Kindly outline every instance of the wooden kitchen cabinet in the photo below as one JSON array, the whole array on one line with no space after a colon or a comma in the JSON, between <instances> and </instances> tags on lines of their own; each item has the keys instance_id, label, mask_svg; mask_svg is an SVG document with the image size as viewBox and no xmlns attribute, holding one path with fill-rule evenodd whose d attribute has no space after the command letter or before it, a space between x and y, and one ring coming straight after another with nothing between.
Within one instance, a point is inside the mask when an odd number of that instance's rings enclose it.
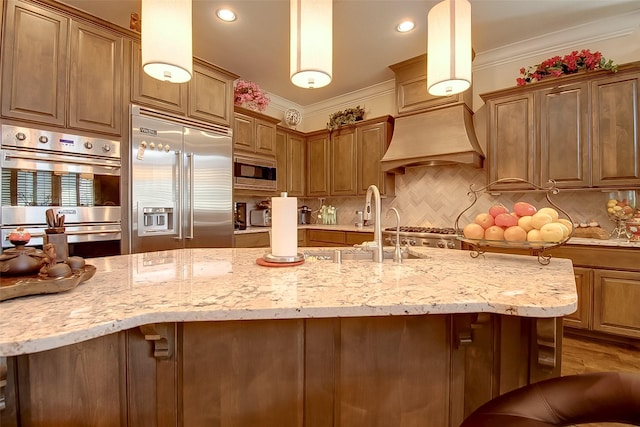
<instances>
[{"instance_id":1,"label":"wooden kitchen cabinet","mask_svg":"<svg viewBox=\"0 0 640 427\"><path fill-rule=\"evenodd\" d=\"M306 160L307 170L306 197L325 197L329 195L329 177L330 173L329 162L329 136L327 131L321 131L321 132L310 134L307 139L307 155Z\"/></svg>"},{"instance_id":2,"label":"wooden kitchen cabinet","mask_svg":"<svg viewBox=\"0 0 640 427\"><path fill-rule=\"evenodd\" d=\"M307 141L307 166L308 170L307 179L307 196L312 197L341 196L353 196L366 194L367 188L373 184L379 188L381 195L395 195L395 175L383 172L381 167L380 162L390 142L393 131L393 117L387 116L355 123L357 124L343 126L329 133L326 131L310 134Z\"/></svg>"},{"instance_id":3,"label":"wooden kitchen cabinet","mask_svg":"<svg viewBox=\"0 0 640 427\"><path fill-rule=\"evenodd\" d=\"M601 187L636 186L640 185L640 63L636 63L635 67L627 73L617 73L613 75L599 78L591 82L591 106L593 113L592 133L593 153L592 177L594 186Z\"/></svg>"},{"instance_id":4,"label":"wooden kitchen cabinet","mask_svg":"<svg viewBox=\"0 0 640 427\"><path fill-rule=\"evenodd\" d=\"M386 173L382 171L381 165L380 161L384 155L390 143L393 132L393 118L390 116L364 124L357 127L357 151L358 155L357 176L357 195L365 195L369 186L373 184L377 186L381 194L388 196L395 196L395 174Z\"/></svg>"},{"instance_id":5,"label":"wooden kitchen cabinet","mask_svg":"<svg viewBox=\"0 0 640 427\"><path fill-rule=\"evenodd\" d=\"M123 37L111 32L92 25L71 21L71 28L69 91L69 111L68 124L70 128L120 135L122 127L121 122L123 102Z\"/></svg>"},{"instance_id":6,"label":"wooden kitchen cabinet","mask_svg":"<svg viewBox=\"0 0 640 427\"><path fill-rule=\"evenodd\" d=\"M499 179L519 178L544 187L550 178L555 180L558 188L611 188L640 185L640 133L636 132L640 119L640 62L622 65L616 74L605 71L581 73L545 80L521 87L514 87L481 95L487 106L488 181L493 182ZM525 190L531 187L525 183L498 183L491 186L490 190Z\"/></svg>"},{"instance_id":7,"label":"wooden kitchen cabinet","mask_svg":"<svg viewBox=\"0 0 640 427\"><path fill-rule=\"evenodd\" d=\"M187 115L187 108L189 87L189 83L173 83L156 79L145 73L142 67L141 44L139 41L133 41L131 50L132 62L131 102L142 105L181 115Z\"/></svg>"},{"instance_id":8,"label":"wooden kitchen cabinet","mask_svg":"<svg viewBox=\"0 0 640 427\"><path fill-rule=\"evenodd\" d=\"M189 89L188 116L197 119L230 127L233 114L233 81L236 76L229 73L211 64L200 63L194 60L192 79L189 82ZM275 135L269 135L269 149L272 155L275 149L274 144ZM259 140L255 148L263 148L260 144L266 142Z\"/></svg>"},{"instance_id":9,"label":"wooden kitchen cabinet","mask_svg":"<svg viewBox=\"0 0 640 427\"><path fill-rule=\"evenodd\" d=\"M605 336L614 336L640 339L640 312L637 308L637 303L640 299L640 250L635 248L565 245L549 251L553 256L571 259L574 265L578 295L578 312L564 318L566 327L599 333Z\"/></svg>"},{"instance_id":10,"label":"wooden kitchen cabinet","mask_svg":"<svg viewBox=\"0 0 640 427\"><path fill-rule=\"evenodd\" d=\"M306 139L303 133L292 130L278 127L276 133L277 189L278 194L282 192L287 192L289 196L301 197L305 197L306 171Z\"/></svg>"},{"instance_id":11,"label":"wooden kitchen cabinet","mask_svg":"<svg viewBox=\"0 0 640 427\"><path fill-rule=\"evenodd\" d=\"M212 425L282 427L335 427L410 425L418 425L428 418L437 426L454 427L480 405L499 395L524 385L559 375L560 364L553 367L539 364L538 327L545 323L561 336L560 322L555 319L539 319L481 313L459 314L225 321L150 324L48 351L7 358L6 409L0 411L0 422L4 426L62 425L67 426L197 426ZM291 298L289 286L276 284L268 288L275 298Z\"/></svg>"},{"instance_id":12,"label":"wooden kitchen cabinet","mask_svg":"<svg viewBox=\"0 0 640 427\"><path fill-rule=\"evenodd\" d=\"M131 101L135 103L203 121L228 126L232 125L233 81L236 76L204 61L194 58L192 79L188 82L182 83L171 83L158 80L147 75L142 68L141 45L139 41L133 41L132 46L132 70Z\"/></svg>"},{"instance_id":13,"label":"wooden kitchen cabinet","mask_svg":"<svg viewBox=\"0 0 640 427\"><path fill-rule=\"evenodd\" d=\"M99 26L77 21L53 10L26 2L12 0L7 3L5 27L3 43L2 116L53 125L116 135L120 135L122 130L121 110L123 105L123 37Z\"/></svg>"},{"instance_id":14,"label":"wooden kitchen cabinet","mask_svg":"<svg viewBox=\"0 0 640 427\"><path fill-rule=\"evenodd\" d=\"M233 126L234 133L233 142L234 151L239 151L260 154L275 157L276 153L276 125L280 120L240 107L235 107Z\"/></svg>"},{"instance_id":15,"label":"wooden kitchen cabinet","mask_svg":"<svg viewBox=\"0 0 640 427\"><path fill-rule=\"evenodd\" d=\"M588 85L585 81L571 84L556 86L539 90L535 94L537 102L536 114L539 119L539 135L537 140L539 144L540 172L540 184L546 183L552 178L559 188L576 188L589 186L590 182L589 175L590 170L589 163L590 156L589 135L589 108Z\"/></svg>"},{"instance_id":16,"label":"wooden kitchen cabinet","mask_svg":"<svg viewBox=\"0 0 640 427\"><path fill-rule=\"evenodd\" d=\"M358 155L356 135L357 129L353 126L343 126L331 132L330 139L330 195L345 195L349 196L357 194L357 175Z\"/></svg>"},{"instance_id":17,"label":"wooden kitchen cabinet","mask_svg":"<svg viewBox=\"0 0 640 427\"><path fill-rule=\"evenodd\" d=\"M574 267L574 271L578 297L577 311L564 317L564 325L585 330L589 329L591 325L592 292L593 288L592 284L593 280L592 268Z\"/></svg>"},{"instance_id":18,"label":"wooden kitchen cabinet","mask_svg":"<svg viewBox=\"0 0 640 427\"><path fill-rule=\"evenodd\" d=\"M594 269L593 276L593 330L608 333L635 338L640 338L640 310L638 310L638 301L640 301L640 271L614 271L598 269Z\"/></svg>"},{"instance_id":19,"label":"wooden kitchen cabinet","mask_svg":"<svg viewBox=\"0 0 640 427\"><path fill-rule=\"evenodd\" d=\"M471 101L472 91L469 90L449 96L435 96L428 93L427 86L427 55L423 54L388 67L395 72L396 89L398 112L400 114L434 108L438 108L464 102L468 105L472 105Z\"/></svg>"},{"instance_id":20,"label":"wooden kitchen cabinet","mask_svg":"<svg viewBox=\"0 0 640 427\"><path fill-rule=\"evenodd\" d=\"M500 179L517 178L531 182L535 182L535 170L537 165L535 135L534 110L534 97L532 93L520 93L494 98L484 98L488 108L487 171L488 181L493 182ZM511 189L528 188L530 187L521 183L498 183L491 188L496 189Z\"/></svg>"},{"instance_id":21,"label":"wooden kitchen cabinet","mask_svg":"<svg viewBox=\"0 0 640 427\"><path fill-rule=\"evenodd\" d=\"M40 426L47 425L70 426L127 426L127 406L126 349L125 332L120 332L80 343L51 350L14 357L14 379L9 385L16 393L11 393L6 405L17 409L13 415L16 419L11 420L5 411L0 411L0 424L10 426Z\"/></svg>"},{"instance_id":22,"label":"wooden kitchen cabinet","mask_svg":"<svg viewBox=\"0 0 640 427\"><path fill-rule=\"evenodd\" d=\"M7 0L6 5L2 46L2 116L60 126L64 126L66 121L65 113L68 69L69 18L51 10L17 0Z\"/></svg>"},{"instance_id":23,"label":"wooden kitchen cabinet","mask_svg":"<svg viewBox=\"0 0 640 427\"><path fill-rule=\"evenodd\" d=\"M351 246L368 241L373 241L373 232L349 232L333 230L308 229L307 232L307 246Z\"/></svg>"}]
</instances>

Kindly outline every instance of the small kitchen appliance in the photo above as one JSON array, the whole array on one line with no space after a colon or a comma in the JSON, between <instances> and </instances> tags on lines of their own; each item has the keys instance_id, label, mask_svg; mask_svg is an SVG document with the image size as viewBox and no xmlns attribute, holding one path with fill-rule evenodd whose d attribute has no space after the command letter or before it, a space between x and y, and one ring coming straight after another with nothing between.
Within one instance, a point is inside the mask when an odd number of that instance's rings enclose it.
<instances>
[{"instance_id":1,"label":"small kitchen appliance","mask_svg":"<svg viewBox=\"0 0 640 427\"><path fill-rule=\"evenodd\" d=\"M298 209L298 224L303 225L312 223L311 222L311 215L312 211L311 210L308 206L304 205Z\"/></svg>"},{"instance_id":2,"label":"small kitchen appliance","mask_svg":"<svg viewBox=\"0 0 640 427\"><path fill-rule=\"evenodd\" d=\"M254 209L250 211L250 225L252 226L271 227L271 209Z\"/></svg>"},{"instance_id":3,"label":"small kitchen appliance","mask_svg":"<svg viewBox=\"0 0 640 427\"><path fill-rule=\"evenodd\" d=\"M247 206L245 202L236 202L234 212L234 229L244 230L246 229L247 221L247 213L246 208Z\"/></svg>"}]
</instances>

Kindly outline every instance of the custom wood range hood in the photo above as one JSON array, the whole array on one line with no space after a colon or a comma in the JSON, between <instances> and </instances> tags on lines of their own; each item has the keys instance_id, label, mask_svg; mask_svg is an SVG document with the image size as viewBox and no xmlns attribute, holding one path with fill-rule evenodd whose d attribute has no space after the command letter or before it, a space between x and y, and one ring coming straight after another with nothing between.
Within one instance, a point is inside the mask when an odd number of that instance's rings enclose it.
<instances>
[{"instance_id":1,"label":"custom wood range hood","mask_svg":"<svg viewBox=\"0 0 640 427\"><path fill-rule=\"evenodd\" d=\"M395 120L394 131L389 147L381 160L382 169L388 172L403 173L406 167L454 164L468 164L479 168L483 167L484 154L477 140L473 124L473 113L470 107L472 90L446 97L433 96L428 93L426 83L426 54L389 66L396 73L396 100L399 113Z\"/></svg>"},{"instance_id":2,"label":"custom wood range hood","mask_svg":"<svg viewBox=\"0 0 640 427\"><path fill-rule=\"evenodd\" d=\"M459 104L454 106L397 117L395 121L394 132L390 145L381 161L383 170L392 172L403 173L405 167L442 165L449 164L467 164L482 168L484 155L475 135L472 118L472 113L466 105Z\"/></svg>"}]
</instances>

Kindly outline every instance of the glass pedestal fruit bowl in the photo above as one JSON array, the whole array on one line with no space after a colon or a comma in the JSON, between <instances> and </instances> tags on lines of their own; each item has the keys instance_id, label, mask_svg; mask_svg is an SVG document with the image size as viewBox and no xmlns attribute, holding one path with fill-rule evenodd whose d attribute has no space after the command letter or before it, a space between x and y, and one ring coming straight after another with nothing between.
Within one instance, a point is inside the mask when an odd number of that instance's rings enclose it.
<instances>
[{"instance_id":1,"label":"glass pedestal fruit bowl","mask_svg":"<svg viewBox=\"0 0 640 427\"><path fill-rule=\"evenodd\" d=\"M616 226L610 235L610 238L615 239L627 239L626 221L633 219L636 214L637 204L637 198L636 191L632 190L628 190L626 191L617 191L609 192L608 195L606 205L607 214L610 220L615 222Z\"/></svg>"}]
</instances>

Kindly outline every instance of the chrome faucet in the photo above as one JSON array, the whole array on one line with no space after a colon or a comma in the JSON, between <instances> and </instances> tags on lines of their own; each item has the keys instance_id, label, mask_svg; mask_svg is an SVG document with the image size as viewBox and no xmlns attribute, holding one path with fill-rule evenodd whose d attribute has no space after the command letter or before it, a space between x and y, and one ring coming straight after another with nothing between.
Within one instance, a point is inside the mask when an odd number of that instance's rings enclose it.
<instances>
[{"instance_id":1,"label":"chrome faucet","mask_svg":"<svg viewBox=\"0 0 640 427\"><path fill-rule=\"evenodd\" d=\"M394 207L387 211L387 216L392 213L395 213L396 221L396 232L395 245L395 249L393 257L393 261L398 263L402 263L402 252L400 244L400 215L397 209Z\"/></svg>"},{"instance_id":2,"label":"chrome faucet","mask_svg":"<svg viewBox=\"0 0 640 427\"><path fill-rule=\"evenodd\" d=\"M371 206L371 199L373 194L375 204L374 242L375 246L373 257L374 262L383 263L383 247L381 233L381 201L379 189L374 185L370 185L367 190L366 195L366 201L364 215L365 222L371 220L372 213Z\"/></svg>"}]
</instances>

